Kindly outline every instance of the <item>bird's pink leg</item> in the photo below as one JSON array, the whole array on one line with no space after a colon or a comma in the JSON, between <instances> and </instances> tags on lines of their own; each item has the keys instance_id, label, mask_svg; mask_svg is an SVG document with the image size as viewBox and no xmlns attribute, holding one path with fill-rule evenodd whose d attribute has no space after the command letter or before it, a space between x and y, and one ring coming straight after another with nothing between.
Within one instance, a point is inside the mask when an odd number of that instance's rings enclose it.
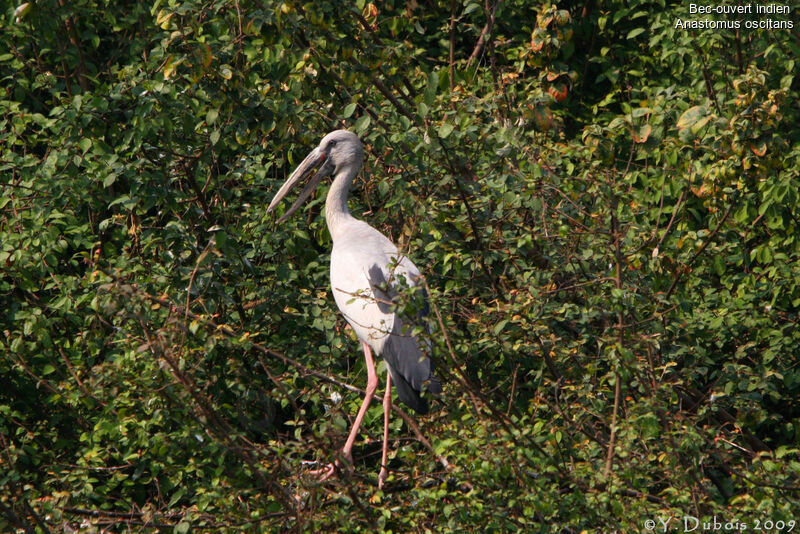
<instances>
[{"instance_id":1,"label":"bird's pink leg","mask_svg":"<svg viewBox=\"0 0 800 534\"><path fill-rule=\"evenodd\" d=\"M367 368L368 378L366 390L366 395L363 401L342 452L346 460L352 465L352 456L351 452L363 419L378 385L378 380L374 363L371 351L368 345L362 341L362 347L364 352Z\"/></svg>"},{"instance_id":2,"label":"bird's pink leg","mask_svg":"<svg viewBox=\"0 0 800 534\"><path fill-rule=\"evenodd\" d=\"M366 390L366 394L352 427L346 442L342 450L342 453L347 462L352 466L353 461L351 452L363 419L378 385L378 380L374 363L371 351L368 345L362 341L362 346L364 353L367 367L368 379ZM309 472L311 475L318 476L320 481L324 481L335 475L337 466L340 466L338 461L323 468Z\"/></svg>"},{"instance_id":3,"label":"bird's pink leg","mask_svg":"<svg viewBox=\"0 0 800 534\"><path fill-rule=\"evenodd\" d=\"M378 488L382 489L384 483L388 476L387 462L388 452L389 421L391 406L391 374L387 371L386 389L383 400L384 414L384 429L382 451L381 469L378 478Z\"/></svg>"}]
</instances>

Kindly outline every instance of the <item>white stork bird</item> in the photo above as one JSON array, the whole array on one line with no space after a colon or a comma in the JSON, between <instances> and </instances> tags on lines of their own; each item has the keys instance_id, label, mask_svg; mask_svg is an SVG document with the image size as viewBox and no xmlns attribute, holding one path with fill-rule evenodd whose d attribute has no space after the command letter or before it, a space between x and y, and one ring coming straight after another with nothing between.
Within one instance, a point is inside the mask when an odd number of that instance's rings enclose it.
<instances>
[{"instance_id":1,"label":"white stork bird","mask_svg":"<svg viewBox=\"0 0 800 534\"><path fill-rule=\"evenodd\" d=\"M392 303L403 283L410 287L417 285L420 277L419 270L388 238L366 223L353 217L347 207L348 191L361 166L364 152L359 138L348 130L337 130L326 135L321 142L302 162L276 194L268 208L268 213L283 199L290 189L318 168L296 201L277 222L282 222L295 212L325 176L333 174L335 178L326 198L325 217L333 242L330 263L330 277L333 294L338 307L361 341L367 367L368 379L366 394L342 451L344 458L352 465L352 449L362 421L378 385L372 351L384 358L388 369L384 399L384 429L381 468L378 478L378 488L382 487L388 475L387 464L389 417L391 402L391 387L393 382L401 401L421 414L428 413L428 401L420 395L424 390L436 394L441 392L441 383L433 374L433 365L426 352L430 347L411 335L411 328L393 308ZM323 481L335 473L335 463L319 472Z\"/></svg>"}]
</instances>

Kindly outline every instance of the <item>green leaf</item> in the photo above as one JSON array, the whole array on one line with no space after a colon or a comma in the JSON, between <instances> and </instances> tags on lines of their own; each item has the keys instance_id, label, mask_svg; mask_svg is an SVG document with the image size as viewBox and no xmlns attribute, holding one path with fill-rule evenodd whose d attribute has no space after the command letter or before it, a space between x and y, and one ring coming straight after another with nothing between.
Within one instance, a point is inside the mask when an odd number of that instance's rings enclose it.
<instances>
[{"instance_id":1,"label":"green leaf","mask_svg":"<svg viewBox=\"0 0 800 534\"><path fill-rule=\"evenodd\" d=\"M627 36L628 37L625 38L629 40L634 38L639 35L645 31L645 28L636 28L630 31Z\"/></svg>"},{"instance_id":2,"label":"green leaf","mask_svg":"<svg viewBox=\"0 0 800 534\"><path fill-rule=\"evenodd\" d=\"M724 259L719 255L715 255L713 259L713 265L715 273L719 276L721 276L726 272L726 267Z\"/></svg>"},{"instance_id":3,"label":"green leaf","mask_svg":"<svg viewBox=\"0 0 800 534\"><path fill-rule=\"evenodd\" d=\"M453 124L447 123L443 123L439 128L437 133L440 138L444 139L448 137L452 132L454 128Z\"/></svg>"},{"instance_id":4,"label":"green leaf","mask_svg":"<svg viewBox=\"0 0 800 534\"><path fill-rule=\"evenodd\" d=\"M477 3L471 3L466 6L466 7L463 12L462 15L467 15L472 12L478 9L481 9L481 5Z\"/></svg>"},{"instance_id":5,"label":"green leaf","mask_svg":"<svg viewBox=\"0 0 800 534\"><path fill-rule=\"evenodd\" d=\"M704 105L697 105L699 106L694 106L686 110L680 117L677 122L677 126L679 129L683 129L691 127L700 120L708 115L708 108Z\"/></svg>"},{"instance_id":6,"label":"green leaf","mask_svg":"<svg viewBox=\"0 0 800 534\"><path fill-rule=\"evenodd\" d=\"M435 70L433 70L428 74L427 85L424 96L425 102L429 107L433 107L435 102L436 96L438 89L439 77Z\"/></svg>"},{"instance_id":7,"label":"green leaf","mask_svg":"<svg viewBox=\"0 0 800 534\"><path fill-rule=\"evenodd\" d=\"M173 506L185 495L187 491L185 487L181 487L176 491L174 492L169 501L167 506L171 508Z\"/></svg>"},{"instance_id":8,"label":"green leaf","mask_svg":"<svg viewBox=\"0 0 800 534\"><path fill-rule=\"evenodd\" d=\"M503 330L507 324L509 320L501 320L494 326L493 331L494 335L499 335Z\"/></svg>"},{"instance_id":9,"label":"green leaf","mask_svg":"<svg viewBox=\"0 0 800 534\"><path fill-rule=\"evenodd\" d=\"M219 112L217 109L212 109L207 112L206 117L206 122L209 126L214 124L218 118Z\"/></svg>"},{"instance_id":10,"label":"green leaf","mask_svg":"<svg viewBox=\"0 0 800 534\"><path fill-rule=\"evenodd\" d=\"M361 134L369 128L371 121L370 115L366 114L359 118L356 122L354 126L356 133Z\"/></svg>"},{"instance_id":11,"label":"green leaf","mask_svg":"<svg viewBox=\"0 0 800 534\"><path fill-rule=\"evenodd\" d=\"M122 204L130 202L132 200L130 196L128 195L121 195L121 196L113 200L109 205L109 207L112 207L118 204Z\"/></svg>"},{"instance_id":12,"label":"green leaf","mask_svg":"<svg viewBox=\"0 0 800 534\"><path fill-rule=\"evenodd\" d=\"M342 117L344 118L348 118L353 115L353 114L357 107L357 103L350 103L344 108Z\"/></svg>"},{"instance_id":13,"label":"green leaf","mask_svg":"<svg viewBox=\"0 0 800 534\"><path fill-rule=\"evenodd\" d=\"M212 146L216 145L220 138L220 131L218 130L214 130L210 135L209 139Z\"/></svg>"}]
</instances>

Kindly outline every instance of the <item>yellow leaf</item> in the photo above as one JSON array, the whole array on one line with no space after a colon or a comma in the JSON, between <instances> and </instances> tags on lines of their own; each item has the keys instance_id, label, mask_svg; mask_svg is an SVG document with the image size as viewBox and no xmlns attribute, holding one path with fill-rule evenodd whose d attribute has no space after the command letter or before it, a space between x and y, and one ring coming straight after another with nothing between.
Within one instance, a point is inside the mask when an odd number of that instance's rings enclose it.
<instances>
[{"instance_id":1,"label":"yellow leaf","mask_svg":"<svg viewBox=\"0 0 800 534\"><path fill-rule=\"evenodd\" d=\"M374 3L367 4L361 14L366 18L373 18L378 16L378 10Z\"/></svg>"},{"instance_id":2,"label":"yellow leaf","mask_svg":"<svg viewBox=\"0 0 800 534\"><path fill-rule=\"evenodd\" d=\"M639 131L633 134L633 138L634 142L638 143L642 143L646 142L653 129L649 123L642 126Z\"/></svg>"},{"instance_id":3,"label":"yellow leaf","mask_svg":"<svg viewBox=\"0 0 800 534\"><path fill-rule=\"evenodd\" d=\"M21 4L15 9L14 14L15 22L18 23L31 11L32 5L29 1Z\"/></svg>"},{"instance_id":4,"label":"yellow leaf","mask_svg":"<svg viewBox=\"0 0 800 534\"><path fill-rule=\"evenodd\" d=\"M167 12L162 9L157 15L156 23L163 29L165 30L169 29L169 23L170 19L174 16L174 12Z\"/></svg>"},{"instance_id":5,"label":"yellow leaf","mask_svg":"<svg viewBox=\"0 0 800 534\"><path fill-rule=\"evenodd\" d=\"M762 141L757 145L750 143L750 149L756 156L762 157L766 154L767 146L766 142Z\"/></svg>"},{"instance_id":6,"label":"yellow leaf","mask_svg":"<svg viewBox=\"0 0 800 534\"><path fill-rule=\"evenodd\" d=\"M213 59L213 55L211 49L209 45L204 42L201 46L202 64L204 68L208 68L211 64Z\"/></svg>"},{"instance_id":7,"label":"yellow leaf","mask_svg":"<svg viewBox=\"0 0 800 534\"><path fill-rule=\"evenodd\" d=\"M169 78L175 73L178 66L183 62L183 58L175 60L173 55L170 55L167 59L164 65L163 70L163 74L165 79Z\"/></svg>"}]
</instances>

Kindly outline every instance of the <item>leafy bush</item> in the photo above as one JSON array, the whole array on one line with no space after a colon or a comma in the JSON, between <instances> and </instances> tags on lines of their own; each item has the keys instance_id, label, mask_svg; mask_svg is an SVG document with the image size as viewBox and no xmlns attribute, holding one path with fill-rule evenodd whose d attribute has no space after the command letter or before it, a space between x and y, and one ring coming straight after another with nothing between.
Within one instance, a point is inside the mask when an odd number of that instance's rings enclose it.
<instances>
[{"instance_id":1,"label":"leafy bush","mask_svg":"<svg viewBox=\"0 0 800 534\"><path fill-rule=\"evenodd\" d=\"M524 2L338 3L157 1L152 4L41 0L2 10L0 180L0 377L0 528L22 531L101 530L529 531L640 530L647 519L681 516L786 522L797 518L800 483L800 287L797 185L800 151L796 39L789 30L691 31L674 26L685 6L641 1L553 5ZM335 308L328 287L328 237L318 193L303 212L279 227L265 207L287 174L328 130L350 127L365 141L367 160L350 199L351 210L392 238L425 271L432 307L434 357L446 387L437 411L418 422L429 443L400 418L393 420L389 484L376 490L381 412L378 402L367 414L353 473L320 485L308 472L307 462L332 460L357 409L365 373L354 337ZM449 472L438 464L437 454L451 461Z\"/></svg>"}]
</instances>

